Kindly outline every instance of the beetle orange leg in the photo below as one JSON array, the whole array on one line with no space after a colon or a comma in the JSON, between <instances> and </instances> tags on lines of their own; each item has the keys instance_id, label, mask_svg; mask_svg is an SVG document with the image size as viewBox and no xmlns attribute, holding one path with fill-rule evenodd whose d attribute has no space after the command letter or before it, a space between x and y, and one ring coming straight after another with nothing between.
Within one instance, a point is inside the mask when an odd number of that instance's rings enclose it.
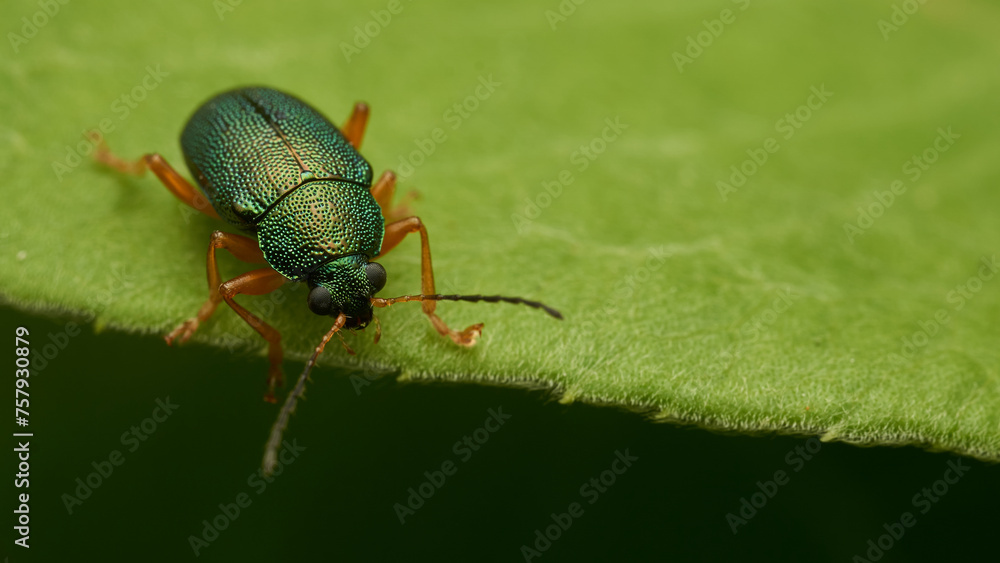
<instances>
[{"instance_id":1,"label":"beetle orange leg","mask_svg":"<svg viewBox=\"0 0 1000 563\"><path fill-rule=\"evenodd\" d=\"M269 343L269 359L268 390L264 400L271 402L276 402L274 394L275 386L283 384L283 375L281 366L283 357L280 333L272 327L235 302L234 298L236 294L260 295L272 292L279 288L288 281L286 277L271 268L267 267L248 272L226 282L219 286L217 291L232 309L238 314Z\"/></svg>"},{"instance_id":2,"label":"beetle orange leg","mask_svg":"<svg viewBox=\"0 0 1000 563\"><path fill-rule=\"evenodd\" d=\"M223 297L220 293L219 289L222 283L216 260L216 249L225 249L229 251L239 260L252 263L264 263L265 260L256 240L243 236L215 230L211 235L207 258L207 271L209 290L209 298L202 306L195 317L189 319L177 327L164 338L170 346L177 338L182 343L188 340L202 322L206 321L215 311L219 303L223 302Z\"/></svg>"},{"instance_id":3,"label":"beetle orange leg","mask_svg":"<svg viewBox=\"0 0 1000 563\"><path fill-rule=\"evenodd\" d=\"M127 161L110 152L103 139L99 139L95 155L96 160L121 172L137 176L143 175L146 170L151 170L170 191L181 201L195 209L218 220L219 216L204 195L194 187L158 154L153 153L145 155L135 161Z\"/></svg>"},{"instance_id":4,"label":"beetle orange leg","mask_svg":"<svg viewBox=\"0 0 1000 563\"><path fill-rule=\"evenodd\" d=\"M427 230L417 216L413 216L386 225L380 255L389 252L409 233L420 232L421 246L421 293L427 295L436 294ZM482 323L473 325L462 331L451 330L435 313L437 301L427 300L422 302L423 311L428 317L434 327L441 335L449 337L457 344L468 347L473 346L480 335L483 327Z\"/></svg>"},{"instance_id":5,"label":"beetle orange leg","mask_svg":"<svg viewBox=\"0 0 1000 563\"><path fill-rule=\"evenodd\" d=\"M355 105L350 116L342 129L342 132L350 144L356 149L360 147L369 115L369 106L363 102L358 102Z\"/></svg>"},{"instance_id":6,"label":"beetle orange leg","mask_svg":"<svg viewBox=\"0 0 1000 563\"><path fill-rule=\"evenodd\" d=\"M212 315L223 300L268 342L270 364L266 400L274 402L274 388L283 381L281 366L283 355L279 333L234 301L236 294L260 295L272 292L288 281L286 277L269 267L251 271L222 284L216 259L216 249L227 249L239 260L252 263L266 263L257 241L248 237L215 230L211 236L207 257L207 269L210 297L202 306L196 316L184 322L164 338L169 345L179 338L181 343L187 341L198 327Z\"/></svg>"},{"instance_id":7,"label":"beetle orange leg","mask_svg":"<svg viewBox=\"0 0 1000 563\"><path fill-rule=\"evenodd\" d=\"M395 192L396 176L391 170L386 170L371 188L370 191L376 202L382 210L383 216L387 221L395 221L410 215L409 203L418 197L418 193L414 190L409 191L395 206L392 206L392 200Z\"/></svg>"}]
</instances>

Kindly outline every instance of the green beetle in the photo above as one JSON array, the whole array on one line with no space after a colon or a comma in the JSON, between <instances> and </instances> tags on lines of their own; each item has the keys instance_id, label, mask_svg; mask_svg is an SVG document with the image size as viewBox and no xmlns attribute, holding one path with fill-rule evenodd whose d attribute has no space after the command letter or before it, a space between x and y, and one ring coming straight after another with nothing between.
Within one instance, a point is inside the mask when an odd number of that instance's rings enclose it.
<instances>
[{"instance_id":1,"label":"green beetle","mask_svg":"<svg viewBox=\"0 0 1000 563\"><path fill-rule=\"evenodd\" d=\"M158 154L148 154L133 163L116 157L101 143L95 158L121 171L139 175L150 169L178 199L209 216L225 220L253 237L215 231L211 235L207 261L209 296L196 315L165 336L167 343L184 342L208 319L223 300L268 341L270 366L266 399L274 403L274 388L283 381L281 334L233 300L237 294L261 295L275 290L291 280L309 284L308 306L315 314L335 316L335 323L324 341L341 329L363 329L374 319L373 308L405 301L423 301L423 310L437 331L462 346L474 345L484 325L476 324L459 331L450 328L434 313L437 300L453 300L522 303L562 319L560 313L542 304L514 297L436 294L427 231L418 216L398 217L400 209L390 209L397 177L388 170L373 184L372 167L358 152L369 114L368 106L358 102L342 130L301 100L270 88L248 87L221 93L203 104L188 121L181 135L181 146L189 169L201 188L201 194ZM421 294L385 299L374 297L386 283L386 270L373 259L390 251L409 233L421 233ZM215 252L224 248L244 262L269 264L224 282L220 279Z\"/></svg>"}]
</instances>

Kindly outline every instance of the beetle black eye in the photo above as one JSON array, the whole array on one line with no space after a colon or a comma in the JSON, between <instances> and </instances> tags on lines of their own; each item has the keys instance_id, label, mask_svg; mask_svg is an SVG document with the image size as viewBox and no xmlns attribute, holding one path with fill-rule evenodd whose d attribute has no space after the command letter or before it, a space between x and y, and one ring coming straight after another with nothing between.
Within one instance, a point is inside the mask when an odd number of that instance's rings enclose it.
<instances>
[{"instance_id":1,"label":"beetle black eye","mask_svg":"<svg viewBox=\"0 0 1000 563\"><path fill-rule=\"evenodd\" d=\"M374 288L374 293L376 293L384 287L387 277L386 271L383 266L375 262L369 262L366 266L366 274L370 283L371 283Z\"/></svg>"},{"instance_id":2,"label":"beetle black eye","mask_svg":"<svg viewBox=\"0 0 1000 563\"><path fill-rule=\"evenodd\" d=\"M315 286L310 292L307 300L309 309L314 313L318 315L329 315L332 308L332 299L329 290L322 286Z\"/></svg>"}]
</instances>

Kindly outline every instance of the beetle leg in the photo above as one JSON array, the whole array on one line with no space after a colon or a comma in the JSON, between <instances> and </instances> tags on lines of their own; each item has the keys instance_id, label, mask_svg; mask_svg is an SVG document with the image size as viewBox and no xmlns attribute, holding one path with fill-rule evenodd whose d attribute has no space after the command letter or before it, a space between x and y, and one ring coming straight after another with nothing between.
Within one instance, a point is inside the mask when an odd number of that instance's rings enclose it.
<instances>
[{"instance_id":1,"label":"beetle leg","mask_svg":"<svg viewBox=\"0 0 1000 563\"><path fill-rule=\"evenodd\" d=\"M108 148L104 140L100 139L97 143L95 159L104 164L121 172L136 176L142 176L147 169L152 171L168 189L180 200L191 207L211 217L219 219L219 216L205 196L176 171L163 157L156 153L147 154L135 161L127 161L112 153Z\"/></svg>"},{"instance_id":2,"label":"beetle leg","mask_svg":"<svg viewBox=\"0 0 1000 563\"><path fill-rule=\"evenodd\" d=\"M418 197L418 192L412 190L407 193L400 202L392 207L392 200L395 192L396 176L391 170L386 170L371 188L370 191L380 208L386 221L396 221L410 215L409 203Z\"/></svg>"},{"instance_id":3,"label":"beetle leg","mask_svg":"<svg viewBox=\"0 0 1000 563\"><path fill-rule=\"evenodd\" d=\"M235 302L234 298L236 294L259 295L269 293L279 288L288 281L286 277L271 268L267 267L245 273L220 285L217 292L237 314L238 314L269 343L269 359L268 390L264 400L271 402L276 402L274 394L275 387L283 383L283 375L281 367L283 356L280 333L272 327Z\"/></svg>"},{"instance_id":4,"label":"beetle leg","mask_svg":"<svg viewBox=\"0 0 1000 563\"><path fill-rule=\"evenodd\" d=\"M419 232L421 241L421 293L427 295L436 294L427 230L417 216L413 216L386 225L380 255L386 253L396 246L409 233ZM456 344L467 347L473 346L480 335L483 327L482 323L473 325L461 331L452 330L435 313L437 301L425 300L422 304L423 311L428 317L434 327L441 335L450 337Z\"/></svg>"},{"instance_id":5,"label":"beetle leg","mask_svg":"<svg viewBox=\"0 0 1000 563\"><path fill-rule=\"evenodd\" d=\"M218 231L214 231L211 236L207 257L207 271L209 290L209 298L202 306L195 317L190 318L176 328L164 338L169 346L177 339L182 343L188 340L198 327L212 315L223 298L219 291L221 280L216 260L216 250L221 248L229 251L241 261L253 263L263 263L265 260L256 240L244 236Z\"/></svg>"},{"instance_id":6,"label":"beetle leg","mask_svg":"<svg viewBox=\"0 0 1000 563\"><path fill-rule=\"evenodd\" d=\"M357 102L354 107L350 116L342 129L342 132L350 144L356 149L360 147L369 115L369 106L363 102Z\"/></svg>"}]
</instances>

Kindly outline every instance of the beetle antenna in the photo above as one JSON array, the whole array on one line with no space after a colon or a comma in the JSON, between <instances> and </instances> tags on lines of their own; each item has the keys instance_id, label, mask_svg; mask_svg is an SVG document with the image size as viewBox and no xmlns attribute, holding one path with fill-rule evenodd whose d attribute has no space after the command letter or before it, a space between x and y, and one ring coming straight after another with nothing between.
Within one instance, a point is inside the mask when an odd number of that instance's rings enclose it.
<instances>
[{"instance_id":1,"label":"beetle antenna","mask_svg":"<svg viewBox=\"0 0 1000 563\"><path fill-rule=\"evenodd\" d=\"M277 461L278 449L282 442L283 433L287 426L291 415L294 411L297 403L304 393L306 381L319 356L328 342L339 332L346 322L347 318L342 312L337 318L333 326L325 335L320 343L315 349L294 387L289 393L276 420L271 429L269 438L266 444L262 467L265 476L270 476L276 467Z\"/></svg>"},{"instance_id":2,"label":"beetle antenna","mask_svg":"<svg viewBox=\"0 0 1000 563\"><path fill-rule=\"evenodd\" d=\"M562 320L563 316L560 312L540 302L532 301L517 297L470 295L444 295L440 294L426 295L407 295L390 298L371 298L372 305L376 307L387 307L398 302L421 301L437 301L446 300L450 301L487 302L493 303L502 302L526 305L530 307L543 310L552 317Z\"/></svg>"}]
</instances>

